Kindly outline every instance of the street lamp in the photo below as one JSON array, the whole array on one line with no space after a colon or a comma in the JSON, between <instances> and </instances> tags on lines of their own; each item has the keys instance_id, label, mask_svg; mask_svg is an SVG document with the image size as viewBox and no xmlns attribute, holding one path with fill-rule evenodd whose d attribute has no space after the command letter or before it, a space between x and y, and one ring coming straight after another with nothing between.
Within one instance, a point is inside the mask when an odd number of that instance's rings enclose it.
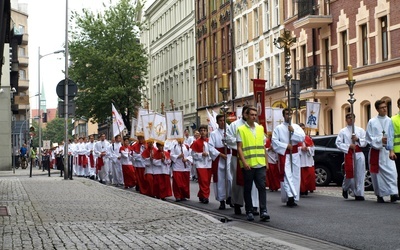
<instances>
[{"instance_id":1,"label":"street lamp","mask_svg":"<svg viewBox=\"0 0 400 250\"><path fill-rule=\"evenodd\" d=\"M38 118L39 116L38 125L38 147L39 155L38 153L39 161L39 167L41 167L41 142L42 136L41 131L42 133L41 121L42 117L41 116L41 92L40 79L41 81L40 72L41 74L40 67L40 60L44 57L51 55L60 53L64 53L64 50L59 50L43 55L40 54L40 47L38 47Z\"/></svg>"}]
</instances>

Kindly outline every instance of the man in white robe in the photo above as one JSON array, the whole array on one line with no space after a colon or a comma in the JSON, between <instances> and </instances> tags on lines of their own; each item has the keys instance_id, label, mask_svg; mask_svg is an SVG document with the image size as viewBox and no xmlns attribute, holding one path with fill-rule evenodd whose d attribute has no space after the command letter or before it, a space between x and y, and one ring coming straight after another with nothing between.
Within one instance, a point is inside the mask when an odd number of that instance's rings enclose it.
<instances>
[{"instance_id":1,"label":"man in white robe","mask_svg":"<svg viewBox=\"0 0 400 250\"><path fill-rule=\"evenodd\" d=\"M100 139L95 145L94 151L97 158L97 169L99 177L99 182L107 185L107 181L109 181L109 176L108 178L109 172L109 162L108 157L107 150L110 144L106 139L106 137L104 133L100 135Z\"/></svg>"},{"instance_id":2,"label":"man in white robe","mask_svg":"<svg viewBox=\"0 0 400 250\"><path fill-rule=\"evenodd\" d=\"M290 207L294 207L298 205L294 202L299 200L300 196L300 156L298 150L298 144L304 142L305 138L305 134L302 128L296 124L291 124L292 115L292 111L286 108L281 112L284 118L284 122L276 127L273 132L272 139L272 143L274 150L278 153L280 162L279 164L281 184L281 201Z\"/></svg>"},{"instance_id":3,"label":"man in white robe","mask_svg":"<svg viewBox=\"0 0 400 250\"><path fill-rule=\"evenodd\" d=\"M345 154L344 160L345 158L344 169L345 173L343 182L342 187L343 188L342 193L343 197L347 199L350 190L350 194L354 194L355 200L364 201L365 171L365 158L364 154L361 149L367 145L366 139L365 138L366 134L365 130L357 126L354 126L354 135L353 132L353 127L355 119L355 114L348 114L345 116L346 120L347 126L341 129L336 139L336 144L337 148Z\"/></svg>"},{"instance_id":4,"label":"man in white robe","mask_svg":"<svg viewBox=\"0 0 400 250\"><path fill-rule=\"evenodd\" d=\"M384 203L384 196L390 196L392 202L396 202L398 198L397 174L395 162L389 158L390 151L387 148L387 136L391 120L387 115L387 104L382 100L375 101L375 107L378 113L378 116L371 118L367 124L366 137L367 142L370 144L371 148L369 154L369 166L374 190L378 203Z\"/></svg>"},{"instance_id":5,"label":"man in white robe","mask_svg":"<svg viewBox=\"0 0 400 250\"><path fill-rule=\"evenodd\" d=\"M227 146L226 149L224 144L225 138L224 133L225 121L223 115L217 115L216 120L219 128L210 133L209 144L212 146L220 153L213 162L212 166L213 176L213 181L214 189L216 200L220 202L219 210L222 210L226 208L226 203L231 206L231 198L232 178L230 170L231 150Z\"/></svg>"},{"instance_id":6,"label":"man in white robe","mask_svg":"<svg viewBox=\"0 0 400 250\"><path fill-rule=\"evenodd\" d=\"M121 142L121 135L116 135L115 137L115 141L109 145L109 153L108 151L110 166L110 171L112 175L112 184L116 186L123 186L124 184L123 173L122 169L121 156L120 149L122 145Z\"/></svg>"},{"instance_id":7,"label":"man in white robe","mask_svg":"<svg viewBox=\"0 0 400 250\"><path fill-rule=\"evenodd\" d=\"M93 179L94 181L96 174L96 158L94 154L94 145L95 147L94 137L95 136L91 135L89 137L89 142L86 143L86 149L88 156L88 161L89 175L90 179Z\"/></svg>"}]
</instances>

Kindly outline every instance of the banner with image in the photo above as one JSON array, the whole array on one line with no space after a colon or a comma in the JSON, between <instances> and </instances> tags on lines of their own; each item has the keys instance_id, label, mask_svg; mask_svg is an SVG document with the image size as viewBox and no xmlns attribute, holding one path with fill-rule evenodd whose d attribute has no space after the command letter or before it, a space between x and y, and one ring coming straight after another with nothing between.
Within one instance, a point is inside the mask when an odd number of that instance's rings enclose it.
<instances>
[{"instance_id":1,"label":"banner with image","mask_svg":"<svg viewBox=\"0 0 400 250\"><path fill-rule=\"evenodd\" d=\"M182 138L184 137L183 132L183 112L181 111L166 111L165 113L167 132L167 136L166 134L167 139L175 139Z\"/></svg>"},{"instance_id":2,"label":"banner with image","mask_svg":"<svg viewBox=\"0 0 400 250\"><path fill-rule=\"evenodd\" d=\"M319 116L321 103L317 102L306 102L306 122L305 127L311 129L318 129L319 120Z\"/></svg>"},{"instance_id":3,"label":"banner with image","mask_svg":"<svg viewBox=\"0 0 400 250\"><path fill-rule=\"evenodd\" d=\"M260 79L252 79L253 83L254 95L254 101L255 105L253 105L257 108L258 122L258 123L264 127L264 132L266 133L267 131L265 115L265 86L266 80Z\"/></svg>"}]
</instances>

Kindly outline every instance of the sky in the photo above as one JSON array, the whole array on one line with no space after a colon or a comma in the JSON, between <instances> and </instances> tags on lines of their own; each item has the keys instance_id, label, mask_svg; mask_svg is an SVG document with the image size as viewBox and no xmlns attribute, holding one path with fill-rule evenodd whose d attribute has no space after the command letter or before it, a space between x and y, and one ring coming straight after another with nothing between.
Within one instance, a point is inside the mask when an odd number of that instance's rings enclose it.
<instances>
[{"instance_id":1,"label":"sky","mask_svg":"<svg viewBox=\"0 0 400 250\"><path fill-rule=\"evenodd\" d=\"M39 46L41 58L40 61L40 81L44 88L47 109L57 108L58 102L58 97L56 93L56 87L59 82L65 78L63 71L65 70L65 59L63 54L51 54L56 51L63 50L65 41L66 3L68 3L69 15L72 10L80 12L84 8L97 12L104 10L103 2L106 6L110 6L110 1L114 6L119 0L19 0L20 3L28 3L28 24L27 31L29 35L28 47L29 59L29 69L30 97L31 109L38 109L38 98L34 96L38 94L38 64ZM145 8L149 6L155 0L146 0Z\"/></svg>"}]
</instances>

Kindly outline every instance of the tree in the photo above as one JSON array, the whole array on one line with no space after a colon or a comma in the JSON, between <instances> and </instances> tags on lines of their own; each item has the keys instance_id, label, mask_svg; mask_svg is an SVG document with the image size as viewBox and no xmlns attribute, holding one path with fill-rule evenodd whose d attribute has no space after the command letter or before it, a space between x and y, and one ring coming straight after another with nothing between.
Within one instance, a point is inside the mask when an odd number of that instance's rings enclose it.
<instances>
[{"instance_id":1,"label":"tree","mask_svg":"<svg viewBox=\"0 0 400 250\"><path fill-rule=\"evenodd\" d=\"M101 13L96 14L86 9L80 14L73 12L70 19L75 21L76 27L72 32L72 38L69 44L69 51L72 63L69 69L70 78L76 82L78 87L78 93L76 99L76 117L89 117L95 122L104 122L111 114L111 103L113 103L120 113L129 132L131 124L129 119L134 113L135 107L140 105L141 99L141 91L145 84L145 76L147 72L148 61L145 49L139 41L139 36L143 26L138 19L142 10L143 5L138 0L136 5L131 4L131 0L120 0L120 2Z\"/></svg>"},{"instance_id":2,"label":"tree","mask_svg":"<svg viewBox=\"0 0 400 250\"><path fill-rule=\"evenodd\" d=\"M49 122L47 124L46 128L43 129L42 138L42 140L49 140L53 143L60 143L60 142L65 140L65 119L56 117L56 118ZM69 138L67 139L72 139L72 135L71 137L73 126L68 126L68 132ZM69 120L68 123L71 124L71 120Z\"/></svg>"}]
</instances>

